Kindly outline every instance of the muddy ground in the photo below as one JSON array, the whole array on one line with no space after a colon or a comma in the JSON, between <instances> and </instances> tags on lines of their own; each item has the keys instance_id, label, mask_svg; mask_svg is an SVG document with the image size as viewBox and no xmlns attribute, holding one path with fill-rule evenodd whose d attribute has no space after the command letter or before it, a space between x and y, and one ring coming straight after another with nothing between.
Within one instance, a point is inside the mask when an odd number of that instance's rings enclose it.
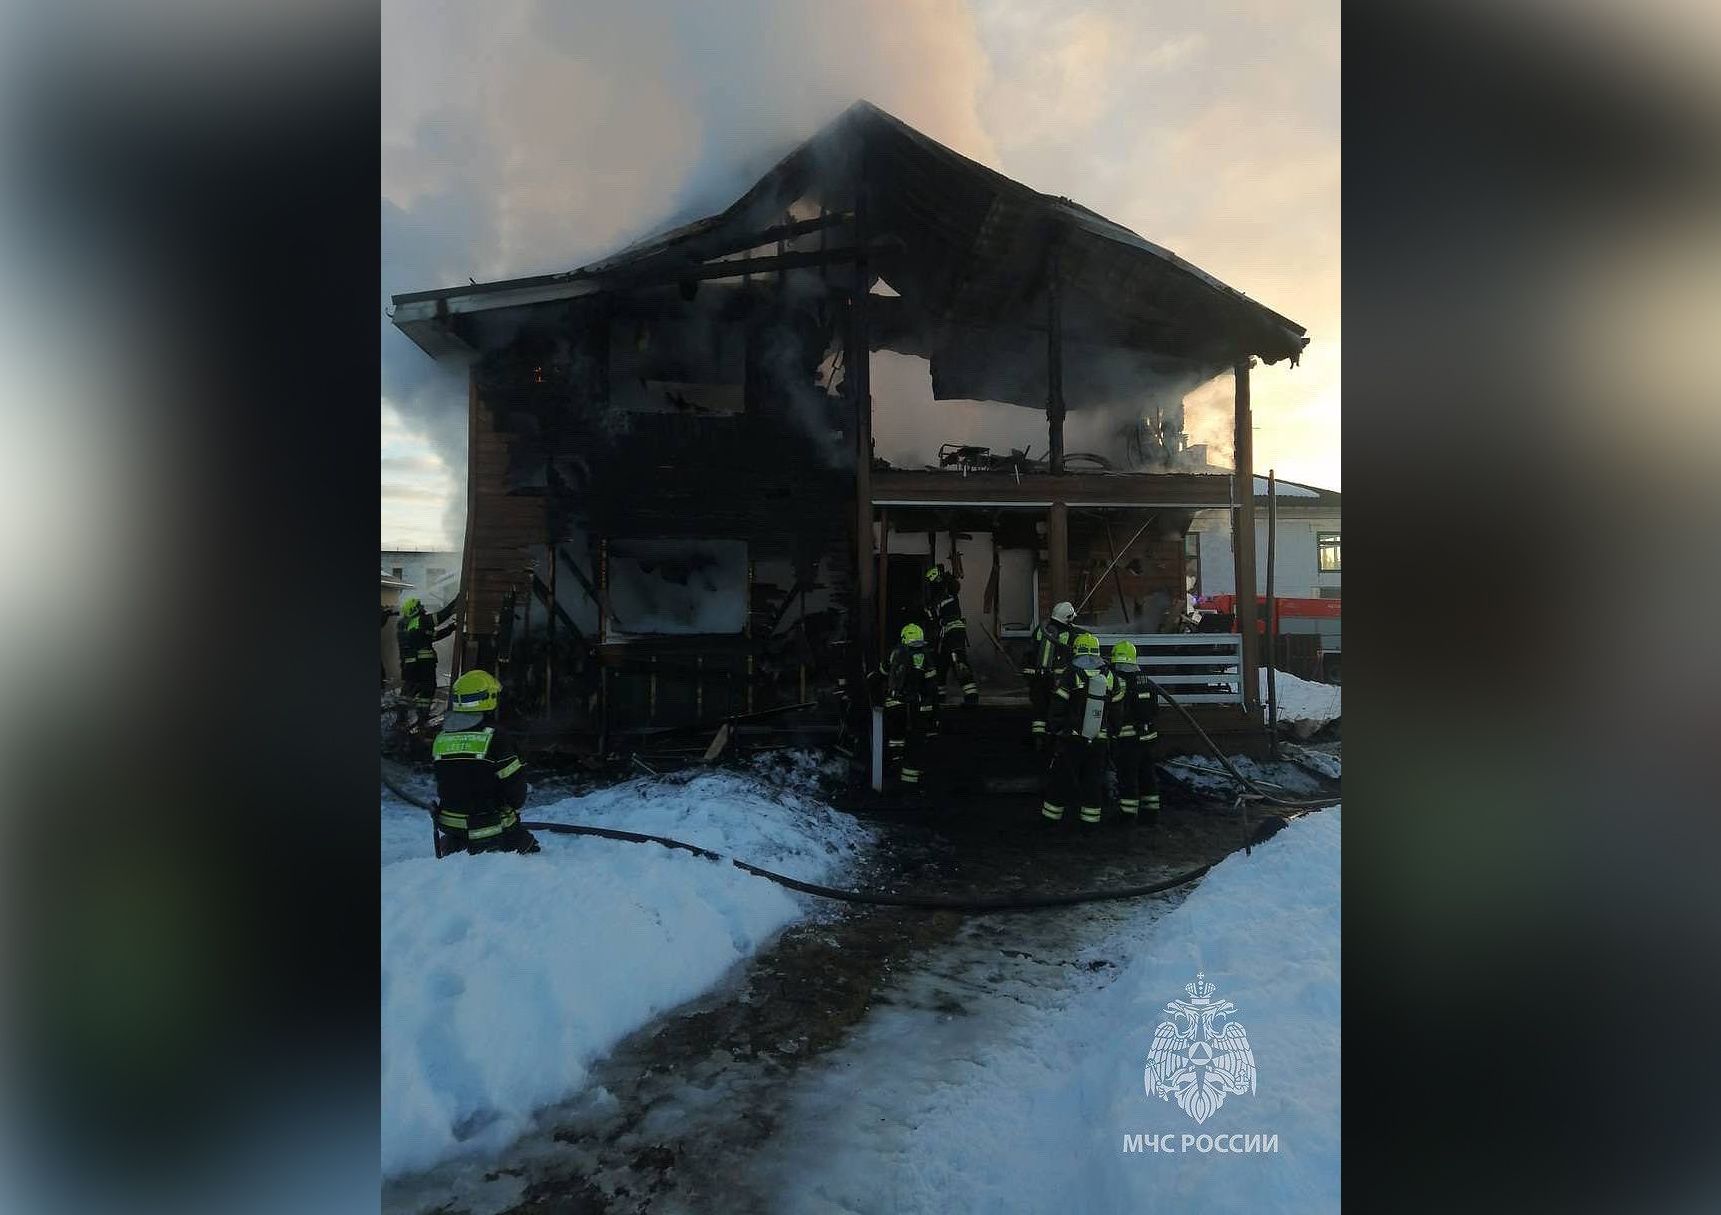
<instances>
[{"instance_id":1,"label":"muddy ground","mask_svg":"<svg viewBox=\"0 0 1721 1215\"><path fill-rule=\"evenodd\" d=\"M517 1142L500 1161L452 1163L384 1186L383 1211L445 1215L565 1215L654 1211L766 1210L771 1199L749 1165L781 1126L789 1078L840 1046L869 1011L895 1001L958 1017L1007 975L1053 986L1073 968L1110 966L1105 959L1073 960L1082 947L1124 917L1159 913L1182 899L1185 888L1146 899L980 916L824 903L710 992L634 1033L594 1067L585 1095L541 1113L538 1130ZM852 884L863 889L982 895L1086 889L1151 882L1218 859L1258 838L1272 812L1195 799L1168 784L1162 822L1155 828L1042 823L1032 794L994 795L930 809L887 809L870 819L880 826L881 847Z\"/></svg>"}]
</instances>

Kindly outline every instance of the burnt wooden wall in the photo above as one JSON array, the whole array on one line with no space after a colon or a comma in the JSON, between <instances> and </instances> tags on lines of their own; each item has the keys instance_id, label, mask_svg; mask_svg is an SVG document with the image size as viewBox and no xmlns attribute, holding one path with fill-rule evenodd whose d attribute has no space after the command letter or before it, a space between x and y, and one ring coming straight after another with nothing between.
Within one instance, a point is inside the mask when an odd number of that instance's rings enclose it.
<instances>
[{"instance_id":1,"label":"burnt wooden wall","mask_svg":"<svg viewBox=\"0 0 1721 1215\"><path fill-rule=\"evenodd\" d=\"M610 402L608 349L621 301L572 311L558 330L526 333L482 362L475 377L468 537L470 629L491 634L508 590L530 585L522 570L553 541L601 586L607 541L722 539L745 541L749 560L748 626L741 635L665 637L619 643L582 638L592 664L556 676L558 727L607 734L709 720L788 703L833 682L844 653L854 563L852 427L839 404L814 386L810 378L832 330L830 318L815 310L782 308L765 289L737 296L713 322L741 326L746 333L745 406L738 414L625 411ZM803 618L797 586L814 602ZM643 307L675 307L654 296Z\"/></svg>"}]
</instances>

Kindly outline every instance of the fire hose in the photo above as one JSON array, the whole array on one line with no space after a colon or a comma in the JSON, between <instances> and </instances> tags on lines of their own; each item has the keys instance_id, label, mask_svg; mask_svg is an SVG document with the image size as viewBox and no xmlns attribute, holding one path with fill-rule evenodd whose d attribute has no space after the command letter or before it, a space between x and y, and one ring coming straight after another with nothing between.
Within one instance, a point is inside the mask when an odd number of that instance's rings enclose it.
<instances>
[{"instance_id":1,"label":"fire hose","mask_svg":"<svg viewBox=\"0 0 1721 1215\"><path fill-rule=\"evenodd\" d=\"M1061 907L1093 902L1129 899L1162 893L1194 881L1206 874L1215 862L1209 862L1156 882L1119 887L1044 894L969 897L941 895L879 893L831 887L798 879L670 837L588 825L521 820L520 827L533 831L586 836L633 843L649 843L687 852L715 862L725 862L744 872L805 894L847 903L935 911L955 911L976 914ZM398 787L384 772L381 782L404 801L429 811L432 805Z\"/></svg>"},{"instance_id":2,"label":"fire hose","mask_svg":"<svg viewBox=\"0 0 1721 1215\"><path fill-rule=\"evenodd\" d=\"M831 887L798 879L670 837L588 825L521 820L526 830L593 837L633 843L649 843L690 853L715 862L726 862L744 872L807 895L853 904L975 914L1054 908L1096 902L1132 899L1162 893L1193 882L1208 873L1215 862L1208 862L1155 882L1126 886L1053 893L969 897L945 895L879 893ZM1282 828L1285 821L1339 802L1339 798L1303 800L1282 799L1266 793L1240 773L1182 705L1154 685L1187 718L1192 727L1238 783L1263 800L1299 811L1292 815L1264 820L1248 846L1263 842ZM432 804L403 790L383 772L382 783L402 800L431 812Z\"/></svg>"}]
</instances>

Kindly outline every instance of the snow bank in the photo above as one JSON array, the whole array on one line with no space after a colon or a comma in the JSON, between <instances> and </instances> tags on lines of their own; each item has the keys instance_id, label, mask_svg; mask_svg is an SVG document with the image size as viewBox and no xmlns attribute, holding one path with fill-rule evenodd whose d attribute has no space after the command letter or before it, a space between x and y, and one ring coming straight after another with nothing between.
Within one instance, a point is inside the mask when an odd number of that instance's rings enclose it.
<instances>
[{"instance_id":1,"label":"snow bank","mask_svg":"<svg viewBox=\"0 0 1721 1215\"><path fill-rule=\"evenodd\" d=\"M1321 796L1327 789L1315 774L1295 763L1282 761L1260 761L1241 754L1228 757L1242 775L1277 796L1289 798ZM1162 762L1161 770L1197 793L1227 801L1235 798L1240 791L1236 781L1210 756L1198 755L1191 757L1174 757ZM1330 772L1331 779L1340 779L1340 772Z\"/></svg>"},{"instance_id":2,"label":"snow bank","mask_svg":"<svg viewBox=\"0 0 1721 1215\"><path fill-rule=\"evenodd\" d=\"M1341 686L1309 681L1281 671L1276 676L1279 720L1281 724L1300 722L1322 724L1341 717ZM1267 672L1261 669L1258 673L1261 702L1264 708L1267 700Z\"/></svg>"},{"instance_id":3,"label":"snow bank","mask_svg":"<svg viewBox=\"0 0 1721 1215\"><path fill-rule=\"evenodd\" d=\"M436 861L424 813L385 796L382 829L382 1165L385 1176L420 1169L452 1155L494 1152L531 1126L531 1112L579 1090L593 1060L652 1017L699 994L805 910L803 897L719 863L660 847L540 833L541 854L461 856ZM861 825L791 786L751 776L706 772L689 779L639 781L529 809L533 820L579 822L676 837L808 880L837 880L871 837Z\"/></svg>"},{"instance_id":4,"label":"snow bank","mask_svg":"<svg viewBox=\"0 0 1721 1215\"><path fill-rule=\"evenodd\" d=\"M1340 813L1336 808L1294 821L1251 855L1235 854L1215 868L1178 907L1155 917L1147 905L1088 955L1122 962L1117 972L1101 968L1072 994L1048 995L1015 985L999 1006L1015 1010L931 1026L924 1015L890 1008L871 1017L862 1045L796 1098L804 1129L772 1169L782 1209L813 1212L1198 1210L1206 1212L1335 1211L1339 1206L1340 1053ZM1232 1095L1200 1125L1168 1101L1147 1095L1143 1075L1156 1026L1199 969L1236 1008L1235 1021L1245 1027L1258 1071L1256 1092ZM1201 1152L1181 1146L1184 1136L1278 1135L1276 1153ZM1170 1136L1173 1151L1126 1151L1129 1136ZM935 1072L917 1071L928 1039L939 1039ZM992 985L1013 987L1001 973Z\"/></svg>"}]
</instances>

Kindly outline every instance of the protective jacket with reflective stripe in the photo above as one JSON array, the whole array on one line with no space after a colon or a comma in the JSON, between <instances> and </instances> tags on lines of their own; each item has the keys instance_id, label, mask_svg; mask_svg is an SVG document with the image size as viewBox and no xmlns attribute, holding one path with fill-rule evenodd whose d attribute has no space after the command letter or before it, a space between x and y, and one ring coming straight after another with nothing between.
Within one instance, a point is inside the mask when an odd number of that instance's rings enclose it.
<instances>
[{"instance_id":1,"label":"protective jacket with reflective stripe","mask_svg":"<svg viewBox=\"0 0 1721 1215\"><path fill-rule=\"evenodd\" d=\"M434 632L426 613L421 610L410 616L403 615L397 624L397 638L399 657L403 666L423 662L435 663L436 655L433 648Z\"/></svg>"},{"instance_id":2,"label":"protective jacket with reflective stripe","mask_svg":"<svg viewBox=\"0 0 1721 1215\"><path fill-rule=\"evenodd\" d=\"M443 730L433 742L433 768L438 788L437 824L446 830L463 833L472 840L483 839L513 827L519 822L517 811L525 802L528 786L517 750L507 737L491 725L469 730Z\"/></svg>"},{"instance_id":3,"label":"protective jacket with reflective stripe","mask_svg":"<svg viewBox=\"0 0 1721 1215\"><path fill-rule=\"evenodd\" d=\"M1096 741L1108 739L1109 733L1110 703L1118 688L1117 677L1101 660L1097 665L1086 668L1072 664L1059 675L1050 705L1049 732L1054 735L1081 735L1091 693L1090 676L1099 676L1100 702L1101 713L1097 730L1093 736Z\"/></svg>"},{"instance_id":4,"label":"protective jacket with reflective stripe","mask_svg":"<svg viewBox=\"0 0 1721 1215\"><path fill-rule=\"evenodd\" d=\"M1116 676L1116 684L1108 709L1108 725L1113 736L1121 738L1134 737L1150 740L1156 737L1157 697L1145 671L1136 663L1115 663L1112 668Z\"/></svg>"},{"instance_id":5,"label":"protective jacket with reflective stripe","mask_svg":"<svg viewBox=\"0 0 1721 1215\"><path fill-rule=\"evenodd\" d=\"M959 631L966 635L966 624L957 595L948 592L940 598L932 609L931 616L937 627L939 638L947 638L953 633Z\"/></svg>"},{"instance_id":6,"label":"protective jacket with reflective stripe","mask_svg":"<svg viewBox=\"0 0 1721 1215\"><path fill-rule=\"evenodd\" d=\"M1050 620L1036 627L1032 636L1033 648L1022 674L1029 675L1054 675L1064 670L1072 659L1075 634L1074 626L1055 620Z\"/></svg>"},{"instance_id":7,"label":"protective jacket with reflective stripe","mask_svg":"<svg viewBox=\"0 0 1721 1215\"><path fill-rule=\"evenodd\" d=\"M929 713L936 707L938 682L937 668L927 648L919 646L900 645L895 648L883 670L886 678L886 708L907 704Z\"/></svg>"}]
</instances>

